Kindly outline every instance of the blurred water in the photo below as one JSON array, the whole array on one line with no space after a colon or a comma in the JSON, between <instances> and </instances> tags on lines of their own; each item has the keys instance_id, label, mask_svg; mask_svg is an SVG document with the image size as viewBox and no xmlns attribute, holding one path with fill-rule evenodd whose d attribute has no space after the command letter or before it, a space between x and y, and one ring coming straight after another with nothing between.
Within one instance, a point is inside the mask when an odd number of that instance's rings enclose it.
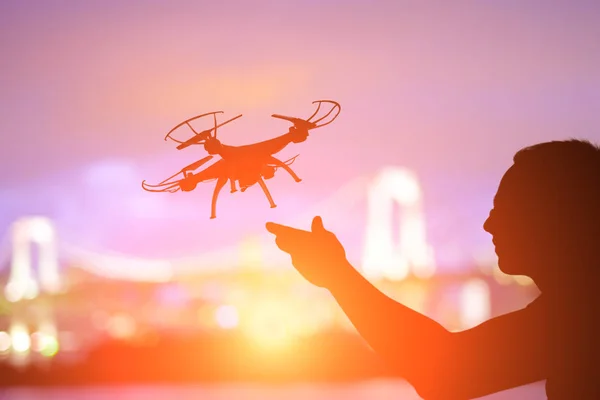
<instances>
[{"instance_id":1,"label":"blurred water","mask_svg":"<svg viewBox=\"0 0 600 400\"><path fill-rule=\"evenodd\" d=\"M402 381L388 380L374 380L355 383L330 384L283 384L279 385L249 384L187 385L155 385L133 386L54 388L20 388L0 389L0 400L99 400L103 399L118 400L162 400L166 399L189 400L193 399L214 400L300 400L308 399L317 400L334 399L357 400L411 400L420 398L411 386ZM513 400L518 399L531 400L546 399L543 383L537 383L484 397L485 400Z\"/></svg>"}]
</instances>

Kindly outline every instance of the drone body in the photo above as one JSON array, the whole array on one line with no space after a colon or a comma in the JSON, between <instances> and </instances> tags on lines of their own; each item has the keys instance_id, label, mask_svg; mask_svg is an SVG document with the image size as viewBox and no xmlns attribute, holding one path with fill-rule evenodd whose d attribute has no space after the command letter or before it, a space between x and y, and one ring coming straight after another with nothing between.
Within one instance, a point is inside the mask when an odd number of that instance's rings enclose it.
<instances>
[{"instance_id":1,"label":"drone body","mask_svg":"<svg viewBox=\"0 0 600 400\"><path fill-rule=\"evenodd\" d=\"M208 113L193 117L175 126L166 136L164 140L170 139L178 143L177 149L181 150L192 145L203 145L209 156L187 166L177 173L157 185L150 185L142 181L142 186L146 191L161 192L191 191L195 189L198 183L217 180L212 199L211 208L211 219L216 218L216 206L218 195L229 180L231 193L237 192L237 184L243 193L248 187L258 183L267 198L272 209L276 206L264 180L273 178L276 170L282 168L291 175L296 182L302 181L290 167L297 155L284 162L273 156L291 143L299 143L305 141L309 135L307 131L327 125L337 118L341 110L340 105L336 102L328 100L321 100L312 103L318 103L317 109L313 115L306 120L274 114L271 116L292 122L293 126L284 134L277 137L260 142L241 146L232 146L221 143L217 136L217 128L237 119L240 115L217 125L216 114L222 111ZM214 128L197 133L190 124L190 122L208 115L213 115L214 121ZM196 135L185 141L180 141L171 137L172 132L186 124ZM323 102L332 104L331 109L321 118L311 121L318 113ZM193 172L217 155L222 158L210 166L196 173ZM338 112L326 122L318 124L324 119L330 116L334 110ZM184 177L178 179L174 178L180 174Z\"/></svg>"}]
</instances>

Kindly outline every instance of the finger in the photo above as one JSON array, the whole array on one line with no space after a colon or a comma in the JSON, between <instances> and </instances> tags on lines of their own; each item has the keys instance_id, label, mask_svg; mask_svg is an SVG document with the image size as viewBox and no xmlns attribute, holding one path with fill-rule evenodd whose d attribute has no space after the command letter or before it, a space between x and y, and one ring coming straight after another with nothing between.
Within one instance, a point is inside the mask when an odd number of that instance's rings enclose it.
<instances>
[{"instance_id":1,"label":"finger","mask_svg":"<svg viewBox=\"0 0 600 400\"><path fill-rule=\"evenodd\" d=\"M276 223L268 222L266 225L266 229L271 233L275 234L276 235L295 235L299 234L306 233L306 231L287 226L278 224Z\"/></svg>"},{"instance_id":2,"label":"finger","mask_svg":"<svg viewBox=\"0 0 600 400\"><path fill-rule=\"evenodd\" d=\"M266 228L270 233L277 234L283 226L283 225L278 224L271 222L267 222L266 224Z\"/></svg>"},{"instance_id":3,"label":"finger","mask_svg":"<svg viewBox=\"0 0 600 400\"><path fill-rule=\"evenodd\" d=\"M322 218L319 216L315 216L312 222L311 228L312 232L321 232L325 231L325 229L323 225Z\"/></svg>"}]
</instances>

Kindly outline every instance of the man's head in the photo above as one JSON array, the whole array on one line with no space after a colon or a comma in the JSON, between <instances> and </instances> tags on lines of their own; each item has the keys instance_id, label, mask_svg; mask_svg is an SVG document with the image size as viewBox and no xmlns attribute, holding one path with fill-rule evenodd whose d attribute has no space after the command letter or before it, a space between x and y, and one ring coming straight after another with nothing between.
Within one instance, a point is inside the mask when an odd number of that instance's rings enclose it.
<instances>
[{"instance_id":1,"label":"man's head","mask_svg":"<svg viewBox=\"0 0 600 400\"><path fill-rule=\"evenodd\" d=\"M499 266L506 274L527 275L538 281L556 282L575 276L582 278L588 272L598 273L595 269L600 268L600 148L586 141L570 140L542 143L522 149L513 158L514 163L501 180L490 215L483 228L492 235L498 257Z\"/></svg>"}]
</instances>

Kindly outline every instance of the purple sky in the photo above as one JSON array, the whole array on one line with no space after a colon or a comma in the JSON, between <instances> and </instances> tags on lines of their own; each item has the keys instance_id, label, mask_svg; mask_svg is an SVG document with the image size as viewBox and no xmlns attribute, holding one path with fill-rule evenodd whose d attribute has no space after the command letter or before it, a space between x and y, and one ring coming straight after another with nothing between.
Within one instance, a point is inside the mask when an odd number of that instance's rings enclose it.
<instances>
[{"instance_id":1,"label":"purple sky","mask_svg":"<svg viewBox=\"0 0 600 400\"><path fill-rule=\"evenodd\" d=\"M319 208L318 203L335 195L337 189L363 174L374 174L380 167L395 165L411 168L421 177L432 242L471 254L490 240L481 228L499 180L517 149L541 141L577 137L600 141L600 7L595 1L563 2L459 2L323 1L285 2L127 1L72 1L0 1L0 138L2 233L18 215L47 214L56 219L62 238L88 247L142 255L187 254L236 243L243 237L262 233L265 220L294 221L293 215L306 215L305 228L311 212L323 214L325 222L351 246L350 255L358 257L364 226L364 206ZM147 194L140 189L141 180L160 181L188 163L205 155L201 147L179 152L162 138L179 121L202 112L224 110L224 119L242 113L244 117L220 131L224 142L235 145L263 140L287 131L287 124L269 117L272 112L305 117L312 113L311 100L333 98L343 105L339 120L311 135L308 141L283 150L281 158L301 154L293 168L305 180L298 185L282 174L268 184L279 208L271 210L258 187L234 196L222 191L217 220L208 220L212 183L188 194Z\"/></svg>"}]
</instances>

